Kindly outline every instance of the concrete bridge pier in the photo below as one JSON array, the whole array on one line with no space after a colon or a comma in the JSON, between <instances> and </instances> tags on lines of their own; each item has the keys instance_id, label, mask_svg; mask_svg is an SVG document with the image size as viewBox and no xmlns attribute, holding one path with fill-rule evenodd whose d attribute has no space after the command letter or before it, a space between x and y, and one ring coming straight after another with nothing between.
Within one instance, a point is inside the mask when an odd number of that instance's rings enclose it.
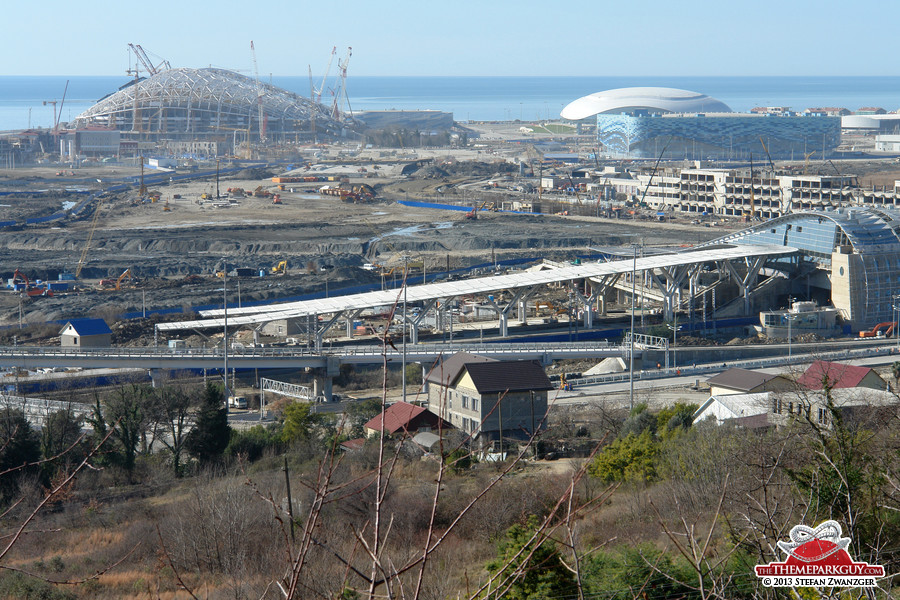
<instances>
[{"instance_id":1,"label":"concrete bridge pier","mask_svg":"<svg viewBox=\"0 0 900 600\"><path fill-rule=\"evenodd\" d=\"M320 396L324 396L326 402L331 402L333 393L333 378L339 375L340 371L340 358L335 356L328 356L326 359L326 364L325 368L318 368L314 370L313 383L313 395L315 399Z\"/></svg>"},{"instance_id":2,"label":"concrete bridge pier","mask_svg":"<svg viewBox=\"0 0 900 600\"><path fill-rule=\"evenodd\" d=\"M163 375L160 369L154 369L149 369L148 374L150 378L152 387L157 388L161 386L163 379ZM205 369L204 372L205 375Z\"/></svg>"}]
</instances>

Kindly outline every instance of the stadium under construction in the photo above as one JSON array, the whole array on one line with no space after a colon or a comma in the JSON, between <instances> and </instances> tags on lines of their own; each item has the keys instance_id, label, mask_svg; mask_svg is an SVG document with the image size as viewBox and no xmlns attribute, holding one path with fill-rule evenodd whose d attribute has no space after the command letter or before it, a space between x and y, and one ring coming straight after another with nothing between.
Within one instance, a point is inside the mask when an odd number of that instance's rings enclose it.
<instances>
[{"instance_id":1,"label":"stadium under construction","mask_svg":"<svg viewBox=\"0 0 900 600\"><path fill-rule=\"evenodd\" d=\"M336 136L341 130L340 116L328 107L273 85L259 82L238 73L218 68L174 68L159 72L147 78L131 82L76 117L72 124L77 129L101 127L118 131L124 136L135 135L145 138L164 135L167 139L202 139L232 137L279 140L313 132Z\"/></svg>"}]
</instances>

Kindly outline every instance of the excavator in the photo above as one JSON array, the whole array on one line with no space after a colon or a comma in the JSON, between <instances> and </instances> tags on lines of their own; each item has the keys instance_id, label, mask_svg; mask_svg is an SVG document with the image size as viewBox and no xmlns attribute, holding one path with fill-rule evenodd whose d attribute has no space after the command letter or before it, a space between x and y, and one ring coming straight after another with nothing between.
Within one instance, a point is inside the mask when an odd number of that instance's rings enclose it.
<instances>
[{"instance_id":1,"label":"excavator","mask_svg":"<svg viewBox=\"0 0 900 600\"><path fill-rule=\"evenodd\" d=\"M53 296L53 292L46 286L39 286L29 280L27 276L26 276L17 269L15 269L12 279L13 284L15 289L19 289L30 297ZM17 286L22 285L21 289Z\"/></svg>"},{"instance_id":2,"label":"excavator","mask_svg":"<svg viewBox=\"0 0 900 600\"><path fill-rule=\"evenodd\" d=\"M109 279L100 279L99 285L101 289L109 289L117 291L121 291L123 282L124 280L133 281L133 277L129 267L115 280Z\"/></svg>"},{"instance_id":3,"label":"excavator","mask_svg":"<svg viewBox=\"0 0 900 600\"><path fill-rule=\"evenodd\" d=\"M270 273L274 275L285 275L287 271L288 266L286 260L282 260L270 269Z\"/></svg>"},{"instance_id":4,"label":"excavator","mask_svg":"<svg viewBox=\"0 0 900 600\"><path fill-rule=\"evenodd\" d=\"M871 331L859 331L859 338L887 337L891 337L894 332L897 322L884 322L877 324Z\"/></svg>"}]
</instances>

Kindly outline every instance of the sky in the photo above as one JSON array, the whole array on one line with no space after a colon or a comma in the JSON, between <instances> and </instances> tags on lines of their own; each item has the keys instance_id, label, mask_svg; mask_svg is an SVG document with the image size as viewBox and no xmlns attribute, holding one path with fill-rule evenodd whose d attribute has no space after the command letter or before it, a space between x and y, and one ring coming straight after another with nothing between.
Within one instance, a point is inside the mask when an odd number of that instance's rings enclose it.
<instances>
[{"instance_id":1,"label":"sky","mask_svg":"<svg viewBox=\"0 0 900 600\"><path fill-rule=\"evenodd\" d=\"M131 64L127 43L140 44L157 63L166 58L174 67L222 67L252 74L251 39L255 44L260 76L306 76L310 67L315 75L323 74L333 47L338 49L332 73L351 46L350 76L611 76L900 75L900 62L895 60L892 26L900 20L900 2L861 0L851 3L828 0L757 0L739 3L726 0L567 0L563 2L524 0L456 0L451 2L428 0L251 0L154 0L150 2L43 0L37 3L0 0L0 19L4 24L0 47L0 75L122 75Z\"/></svg>"}]
</instances>

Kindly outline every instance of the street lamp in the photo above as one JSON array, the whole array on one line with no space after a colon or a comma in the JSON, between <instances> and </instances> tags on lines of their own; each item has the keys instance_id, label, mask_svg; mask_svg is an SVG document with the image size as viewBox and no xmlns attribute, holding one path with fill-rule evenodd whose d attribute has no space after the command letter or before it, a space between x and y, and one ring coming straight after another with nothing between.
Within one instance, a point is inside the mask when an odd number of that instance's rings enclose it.
<instances>
[{"instance_id":1,"label":"street lamp","mask_svg":"<svg viewBox=\"0 0 900 600\"><path fill-rule=\"evenodd\" d=\"M229 395L228 378L228 329L227 296L227 263L223 257L223 308L224 312L223 327L223 356L225 404L225 413L227 418L228 412L228 399Z\"/></svg>"},{"instance_id":2,"label":"street lamp","mask_svg":"<svg viewBox=\"0 0 900 600\"><path fill-rule=\"evenodd\" d=\"M636 277L637 244L632 243L633 255L632 278L631 313L630 325L631 329L630 334L629 368L630 410L634 409L634 346L635 306L635 297L636 289L635 285Z\"/></svg>"},{"instance_id":3,"label":"street lamp","mask_svg":"<svg viewBox=\"0 0 900 600\"><path fill-rule=\"evenodd\" d=\"M404 265L404 269L402 285L403 285L403 299L402 332L402 371L401 375L402 379L402 399L405 403L407 396L406 389L406 353L407 349L406 345L407 325L407 286L408 264L408 255L403 255Z\"/></svg>"},{"instance_id":4,"label":"street lamp","mask_svg":"<svg viewBox=\"0 0 900 600\"><path fill-rule=\"evenodd\" d=\"M900 353L900 331L897 330L900 329L900 302L900 293L893 295L894 304L892 305L892 309L897 312L897 317L899 318L894 318L893 334L897 339L897 352ZM892 314L893 317L893 311Z\"/></svg>"},{"instance_id":5,"label":"street lamp","mask_svg":"<svg viewBox=\"0 0 900 600\"><path fill-rule=\"evenodd\" d=\"M677 311L674 315L674 320L673 324L667 324L666 327L673 332L673 342L672 346L673 364L673 368L677 373L677 331L679 330L679 326L677 324Z\"/></svg>"},{"instance_id":6,"label":"street lamp","mask_svg":"<svg viewBox=\"0 0 900 600\"><path fill-rule=\"evenodd\" d=\"M788 322L788 331L789 353L789 359L792 355L792 322L802 317L801 315L788 313L785 317Z\"/></svg>"}]
</instances>

